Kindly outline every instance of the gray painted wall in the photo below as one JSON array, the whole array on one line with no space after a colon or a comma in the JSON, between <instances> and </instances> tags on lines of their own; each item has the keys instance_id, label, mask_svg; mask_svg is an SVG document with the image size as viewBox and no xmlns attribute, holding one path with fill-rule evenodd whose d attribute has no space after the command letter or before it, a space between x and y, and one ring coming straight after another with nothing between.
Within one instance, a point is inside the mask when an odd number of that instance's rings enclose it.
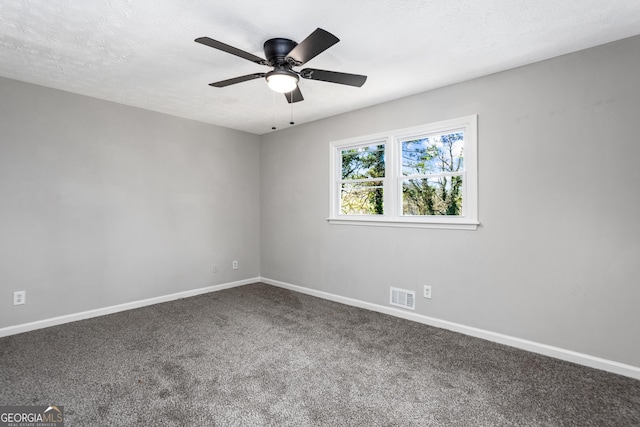
<instances>
[{"instance_id":1,"label":"gray painted wall","mask_svg":"<svg viewBox=\"0 0 640 427\"><path fill-rule=\"evenodd\" d=\"M423 284L433 285L433 300L418 298L416 313L629 364L640 367L640 306L640 261L640 181L638 123L640 115L640 36L554 59L263 136L261 146L261 261L261 273L263 277L387 306L390 285L415 290L420 296ZM479 114L479 214L482 226L476 231L382 228L328 224L329 141L468 115Z\"/></svg>"},{"instance_id":2,"label":"gray painted wall","mask_svg":"<svg viewBox=\"0 0 640 427\"><path fill-rule=\"evenodd\" d=\"M258 136L28 84L0 78L0 327L4 327L259 276L259 140ZM27 305L12 306L12 295L15 290L27 290ZM231 270L232 259L239 260L239 270ZM219 273L213 274L213 263L219 264Z\"/></svg>"}]
</instances>

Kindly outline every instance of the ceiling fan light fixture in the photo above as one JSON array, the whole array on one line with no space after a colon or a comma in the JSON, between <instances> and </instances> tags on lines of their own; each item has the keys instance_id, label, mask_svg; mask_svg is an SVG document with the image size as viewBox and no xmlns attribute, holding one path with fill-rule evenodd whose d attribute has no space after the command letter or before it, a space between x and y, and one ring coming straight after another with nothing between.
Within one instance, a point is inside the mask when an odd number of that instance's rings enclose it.
<instances>
[{"instance_id":1,"label":"ceiling fan light fixture","mask_svg":"<svg viewBox=\"0 0 640 427\"><path fill-rule=\"evenodd\" d=\"M284 38L273 38L264 42L263 48L266 59L216 40L206 37L200 37L194 40L199 43L249 61L253 63L272 68L268 73L254 73L220 81L208 84L213 87L221 88L265 77L269 87L275 92L284 94L286 101L291 104L305 100L298 85L300 78L359 87L365 83L367 76L333 71L307 68L296 72L292 67L300 67L338 42L340 41L336 36L321 28L317 28L299 44L292 40Z\"/></svg>"},{"instance_id":2,"label":"ceiling fan light fixture","mask_svg":"<svg viewBox=\"0 0 640 427\"><path fill-rule=\"evenodd\" d=\"M296 87L299 79L296 73L284 70L275 70L266 74L265 78L266 78L269 88L276 92L281 93L288 93L294 90Z\"/></svg>"}]
</instances>

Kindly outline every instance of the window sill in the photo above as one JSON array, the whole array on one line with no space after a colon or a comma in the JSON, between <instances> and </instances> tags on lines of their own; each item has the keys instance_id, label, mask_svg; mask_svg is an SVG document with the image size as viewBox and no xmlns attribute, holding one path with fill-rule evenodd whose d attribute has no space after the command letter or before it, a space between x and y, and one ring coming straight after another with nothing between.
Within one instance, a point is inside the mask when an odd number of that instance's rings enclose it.
<instances>
[{"instance_id":1,"label":"window sill","mask_svg":"<svg viewBox=\"0 0 640 427\"><path fill-rule=\"evenodd\" d=\"M426 222L408 221L392 220L368 219L349 219L327 218L327 220L330 224L337 225L349 225L364 226L387 227L414 228L437 229L462 230L477 230L479 223L477 222Z\"/></svg>"}]
</instances>

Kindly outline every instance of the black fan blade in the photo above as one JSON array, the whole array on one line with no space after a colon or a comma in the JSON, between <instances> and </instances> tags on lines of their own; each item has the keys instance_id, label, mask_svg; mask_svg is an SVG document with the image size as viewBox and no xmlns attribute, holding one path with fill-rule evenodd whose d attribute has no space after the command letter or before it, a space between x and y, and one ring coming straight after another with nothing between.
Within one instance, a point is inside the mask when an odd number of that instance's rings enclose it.
<instances>
[{"instance_id":1,"label":"black fan blade","mask_svg":"<svg viewBox=\"0 0 640 427\"><path fill-rule=\"evenodd\" d=\"M330 47L339 42L338 38L332 34L320 28L318 28L287 54L287 60L291 61L295 66L299 66L307 62Z\"/></svg>"},{"instance_id":2,"label":"black fan blade","mask_svg":"<svg viewBox=\"0 0 640 427\"><path fill-rule=\"evenodd\" d=\"M367 79L367 76L330 71L314 69L304 69L298 74L305 79L318 80L328 82L360 87L364 84Z\"/></svg>"},{"instance_id":3,"label":"black fan blade","mask_svg":"<svg viewBox=\"0 0 640 427\"><path fill-rule=\"evenodd\" d=\"M296 87L293 91L284 94L287 100L287 102L292 103L303 101L304 99L298 85Z\"/></svg>"},{"instance_id":4,"label":"black fan blade","mask_svg":"<svg viewBox=\"0 0 640 427\"><path fill-rule=\"evenodd\" d=\"M266 60L257 56L234 47L210 38L208 37L201 37L194 40L197 42L208 46L231 54L261 65L268 65Z\"/></svg>"},{"instance_id":5,"label":"black fan blade","mask_svg":"<svg viewBox=\"0 0 640 427\"><path fill-rule=\"evenodd\" d=\"M220 88L239 83L263 77L265 76L265 73L256 73L252 74L238 77L217 82L208 84L211 86Z\"/></svg>"}]
</instances>

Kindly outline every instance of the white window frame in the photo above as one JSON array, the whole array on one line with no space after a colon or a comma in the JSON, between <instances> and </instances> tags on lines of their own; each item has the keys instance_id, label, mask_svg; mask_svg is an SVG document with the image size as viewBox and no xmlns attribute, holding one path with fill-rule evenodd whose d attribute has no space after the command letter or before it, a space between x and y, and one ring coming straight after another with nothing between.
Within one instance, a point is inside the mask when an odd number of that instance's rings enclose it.
<instances>
[{"instance_id":1,"label":"white window frame","mask_svg":"<svg viewBox=\"0 0 640 427\"><path fill-rule=\"evenodd\" d=\"M330 211L328 221L332 224L343 224L358 225L476 230L479 224L478 215L478 195L477 114L451 119L409 128L400 129L376 134L330 142ZM420 137L446 133L464 130L464 166L462 191L463 211L461 215L455 216L438 215L430 216L411 216L402 214L402 181L407 178L402 175L401 164L402 142ZM383 193L384 215L345 215L340 213L341 165L341 150L365 146L385 143L385 176L382 180L384 189Z\"/></svg>"}]
</instances>

